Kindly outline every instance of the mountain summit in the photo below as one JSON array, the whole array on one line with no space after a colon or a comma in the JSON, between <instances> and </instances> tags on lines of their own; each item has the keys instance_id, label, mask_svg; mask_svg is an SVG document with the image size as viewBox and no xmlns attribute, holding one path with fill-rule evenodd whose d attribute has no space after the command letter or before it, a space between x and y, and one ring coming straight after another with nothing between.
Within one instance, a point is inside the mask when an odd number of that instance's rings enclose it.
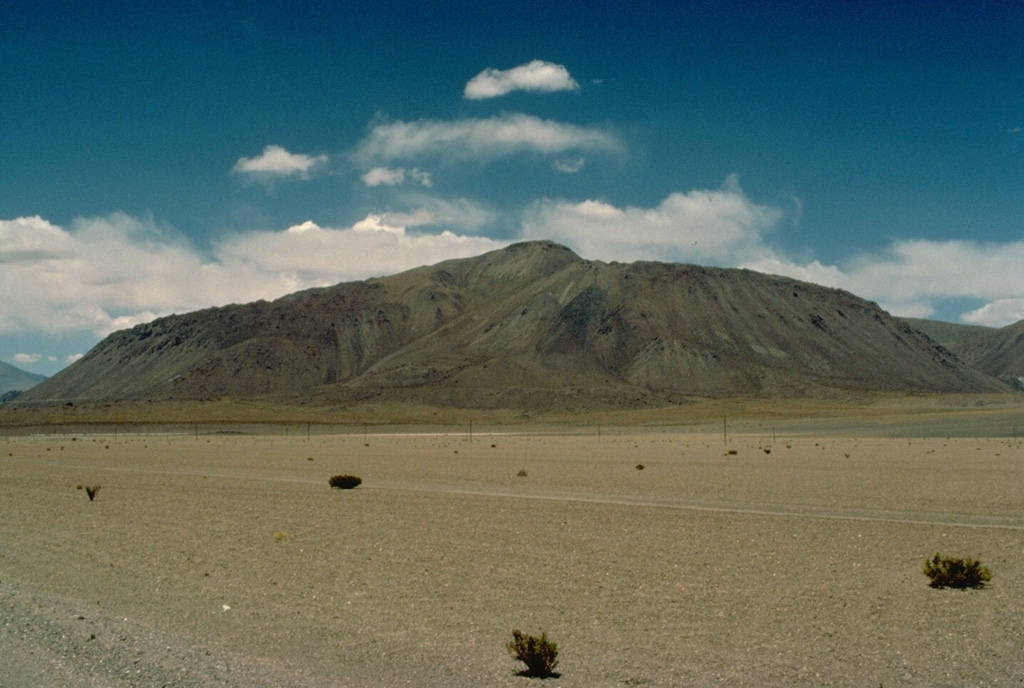
<instances>
[{"instance_id":1,"label":"mountain summit","mask_svg":"<svg viewBox=\"0 0 1024 688\"><path fill-rule=\"evenodd\" d=\"M227 306L167 317L110 335L80 360L24 395L34 401L184 400L267 397L305 402L346 403L374 400L483 408L570 409L663 405L691 396L818 396L861 391L938 392L1006 391L1002 382L965 366L949 351L872 303L842 291L744 270L646 262L626 264L584 260L563 246L544 241L517 244L473 258L452 260L390 276L295 293L274 301Z\"/></svg>"}]
</instances>

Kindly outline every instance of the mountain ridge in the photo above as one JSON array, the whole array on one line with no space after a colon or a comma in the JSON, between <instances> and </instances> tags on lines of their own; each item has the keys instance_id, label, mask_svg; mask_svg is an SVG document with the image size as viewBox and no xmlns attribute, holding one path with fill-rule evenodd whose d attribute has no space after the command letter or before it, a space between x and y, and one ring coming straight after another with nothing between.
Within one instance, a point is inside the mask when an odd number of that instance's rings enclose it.
<instances>
[{"instance_id":1,"label":"mountain ridge","mask_svg":"<svg viewBox=\"0 0 1024 688\"><path fill-rule=\"evenodd\" d=\"M472 258L450 260L389 276L293 293L274 301L227 306L167 317L110 335L83 358L25 396L36 402L240 398L268 397L304 403L348 404L376 400L487 408L580 408L654 406L680 402L691 396L817 396L876 391L916 393L1006 391L1004 383L968 367L946 348L872 303L843 291L744 270L649 262L623 263L585 260L561 245L545 241L517 244Z\"/></svg>"}]
</instances>

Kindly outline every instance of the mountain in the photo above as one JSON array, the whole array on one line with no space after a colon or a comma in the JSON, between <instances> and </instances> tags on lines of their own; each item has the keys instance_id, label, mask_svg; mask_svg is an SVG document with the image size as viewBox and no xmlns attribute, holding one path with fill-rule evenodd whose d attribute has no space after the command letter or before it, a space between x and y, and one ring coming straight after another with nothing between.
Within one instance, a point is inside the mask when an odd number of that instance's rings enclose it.
<instances>
[{"instance_id":1,"label":"mountain","mask_svg":"<svg viewBox=\"0 0 1024 688\"><path fill-rule=\"evenodd\" d=\"M110 335L84 357L24 396L39 402L237 398L264 397L314 403L385 401L484 408L567 409L665 405L692 396L824 396L864 391L935 392L1006 391L1005 384L964 365L944 347L865 300L842 291L749 271L649 262L626 264L584 260L566 248L549 242L527 242L469 259L452 260L391 276L299 292L274 301L235 305L167 317Z\"/></svg>"},{"instance_id":2,"label":"mountain","mask_svg":"<svg viewBox=\"0 0 1024 688\"><path fill-rule=\"evenodd\" d=\"M1024 389L1024 320L1017 323L953 343L949 347L967 364L981 371L1004 380L1019 389Z\"/></svg>"},{"instance_id":3,"label":"mountain","mask_svg":"<svg viewBox=\"0 0 1024 688\"><path fill-rule=\"evenodd\" d=\"M1005 381L1017 389L1024 389L1024 320L1002 328L947 323L907 318L907 322L950 350L971 367Z\"/></svg>"},{"instance_id":4,"label":"mountain","mask_svg":"<svg viewBox=\"0 0 1024 688\"><path fill-rule=\"evenodd\" d=\"M915 318L900 318L942 345L952 349L958 343L964 340L971 339L995 331L995 328L982 326Z\"/></svg>"},{"instance_id":5,"label":"mountain","mask_svg":"<svg viewBox=\"0 0 1024 688\"><path fill-rule=\"evenodd\" d=\"M28 389L42 382L47 379L45 376L28 372L6 363L0 362L0 396L10 392L23 391Z\"/></svg>"}]
</instances>

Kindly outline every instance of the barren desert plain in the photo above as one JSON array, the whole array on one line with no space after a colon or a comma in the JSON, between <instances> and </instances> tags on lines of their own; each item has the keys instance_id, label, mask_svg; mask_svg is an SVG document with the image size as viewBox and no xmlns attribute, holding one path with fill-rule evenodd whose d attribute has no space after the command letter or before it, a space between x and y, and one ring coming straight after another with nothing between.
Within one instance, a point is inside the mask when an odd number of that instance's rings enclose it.
<instances>
[{"instance_id":1,"label":"barren desert plain","mask_svg":"<svg viewBox=\"0 0 1024 688\"><path fill-rule=\"evenodd\" d=\"M227 412L190 424L183 409L173 423L131 422L129 418L64 409L60 418L0 413L0 686L564 686L1024 686L1024 438L1024 407L1020 401L940 398L829 408L718 405L629 414L517 419L418 411L408 425L380 410L329 425L324 417L253 412L247 423ZM921 568L934 553L977 557L993 571L990 584L974 590L932 589ZM548 635L559 647L558 679L527 679L505 649L513 628ZM330 489L327 478L340 472L361 476L363 485L348 491ZM102 488L91 502L82 486Z\"/></svg>"}]
</instances>

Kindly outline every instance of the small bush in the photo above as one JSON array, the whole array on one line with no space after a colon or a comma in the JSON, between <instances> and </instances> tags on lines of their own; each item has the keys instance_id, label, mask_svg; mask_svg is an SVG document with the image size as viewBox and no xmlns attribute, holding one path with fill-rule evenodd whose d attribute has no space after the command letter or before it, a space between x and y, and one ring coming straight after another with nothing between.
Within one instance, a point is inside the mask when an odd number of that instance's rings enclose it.
<instances>
[{"instance_id":1,"label":"small bush","mask_svg":"<svg viewBox=\"0 0 1024 688\"><path fill-rule=\"evenodd\" d=\"M643 463L637 463L635 467L636 470L644 470L645 466Z\"/></svg>"},{"instance_id":2,"label":"small bush","mask_svg":"<svg viewBox=\"0 0 1024 688\"><path fill-rule=\"evenodd\" d=\"M527 471L524 469L520 469L517 474L517 477L527 477L528 475Z\"/></svg>"},{"instance_id":3,"label":"small bush","mask_svg":"<svg viewBox=\"0 0 1024 688\"><path fill-rule=\"evenodd\" d=\"M99 484L93 487L85 486L85 490L87 494L90 501L93 501L100 489Z\"/></svg>"},{"instance_id":4,"label":"small bush","mask_svg":"<svg viewBox=\"0 0 1024 688\"><path fill-rule=\"evenodd\" d=\"M980 588L987 582L991 580L991 572L976 559L966 558L944 557L937 553L934 558L925 561L923 571L930 579L930 586L934 588Z\"/></svg>"},{"instance_id":5,"label":"small bush","mask_svg":"<svg viewBox=\"0 0 1024 688\"><path fill-rule=\"evenodd\" d=\"M332 488L345 489L353 489L362 483L361 478L350 475L336 475L329 478L329 483Z\"/></svg>"},{"instance_id":6,"label":"small bush","mask_svg":"<svg viewBox=\"0 0 1024 688\"><path fill-rule=\"evenodd\" d=\"M558 651L556 642L548 640L546 633L542 633L539 637L528 634L516 629L513 632L513 640L506 645L509 652L514 659L524 662L528 668L518 675L541 678L556 677L560 676L554 670L558 662Z\"/></svg>"}]
</instances>

